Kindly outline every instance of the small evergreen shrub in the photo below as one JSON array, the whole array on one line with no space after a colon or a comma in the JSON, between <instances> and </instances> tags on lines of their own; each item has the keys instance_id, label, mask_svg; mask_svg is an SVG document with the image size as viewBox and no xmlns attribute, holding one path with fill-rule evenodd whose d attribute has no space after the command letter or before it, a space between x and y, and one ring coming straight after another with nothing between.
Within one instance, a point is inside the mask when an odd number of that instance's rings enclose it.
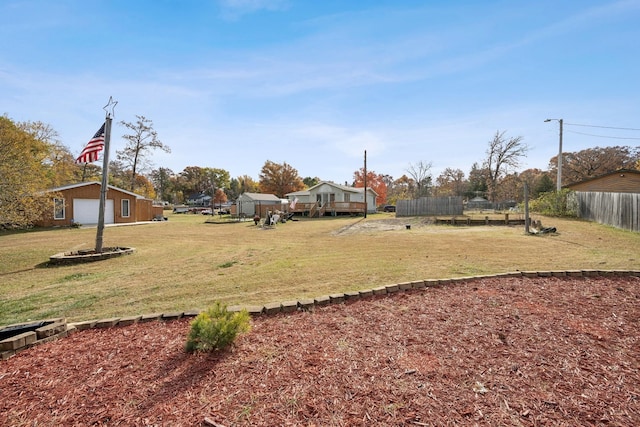
<instances>
[{"instance_id":1,"label":"small evergreen shrub","mask_svg":"<svg viewBox=\"0 0 640 427\"><path fill-rule=\"evenodd\" d=\"M230 345L235 339L237 335L250 330L250 314L245 310L238 312L229 312L226 306L218 302L214 306L199 314L191 323L191 327L185 347L188 352L201 351L209 352L223 349Z\"/></svg>"}]
</instances>

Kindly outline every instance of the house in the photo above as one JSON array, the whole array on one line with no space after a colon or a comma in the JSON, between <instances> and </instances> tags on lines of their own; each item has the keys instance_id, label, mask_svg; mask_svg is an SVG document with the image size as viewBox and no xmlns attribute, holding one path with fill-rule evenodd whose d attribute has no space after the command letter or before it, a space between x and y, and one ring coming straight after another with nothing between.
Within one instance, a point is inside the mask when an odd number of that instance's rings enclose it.
<instances>
[{"instance_id":1,"label":"house","mask_svg":"<svg viewBox=\"0 0 640 427\"><path fill-rule=\"evenodd\" d=\"M50 189L46 192L51 195L51 208L36 225L41 226L70 226L75 223L85 225L98 223L101 186L100 182L84 182ZM141 221L149 221L163 217L163 206L154 206L152 200L128 191L112 186L108 186L105 203L104 218L104 224L134 223Z\"/></svg>"},{"instance_id":2,"label":"house","mask_svg":"<svg viewBox=\"0 0 640 427\"><path fill-rule=\"evenodd\" d=\"M345 186L329 182L323 181L306 190L289 193L285 195L288 199L290 203L289 212L315 217L319 217L329 215L335 216L341 214L364 214L366 205L366 213L375 213L377 205L376 202L377 194L372 188L367 188L366 197L365 201L365 195L364 188L360 188Z\"/></svg>"},{"instance_id":3,"label":"house","mask_svg":"<svg viewBox=\"0 0 640 427\"><path fill-rule=\"evenodd\" d=\"M640 233L640 170L621 169L619 170L584 180L580 182L563 186L575 192L575 202L577 209L577 216L584 219Z\"/></svg>"},{"instance_id":4,"label":"house","mask_svg":"<svg viewBox=\"0 0 640 427\"><path fill-rule=\"evenodd\" d=\"M640 193L640 170L621 169L612 172L591 178L575 183L563 186L577 192L601 192L624 193Z\"/></svg>"},{"instance_id":5,"label":"house","mask_svg":"<svg viewBox=\"0 0 640 427\"><path fill-rule=\"evenodd\" d=\"M239 196L235 203L237 204L231 206L231 214L234 215L248 217L252 217L257 214L261 217L266 217L267 211L285 211L287 207L285 203L279 198L273 194L253 193L246 192Z\"/></svg>"},{"instance_id":6,"label":"house","mask_svg":"<svg viewBox=\"0 0 640 427\"><path fill-rule=\"evenodd\" d=\"M206 195L203 191L199 193L195 193L189 196L187 200L187 204L191 206L202 207L207 207L211 206L211 196Z\"/></svg>"}]
</instances>

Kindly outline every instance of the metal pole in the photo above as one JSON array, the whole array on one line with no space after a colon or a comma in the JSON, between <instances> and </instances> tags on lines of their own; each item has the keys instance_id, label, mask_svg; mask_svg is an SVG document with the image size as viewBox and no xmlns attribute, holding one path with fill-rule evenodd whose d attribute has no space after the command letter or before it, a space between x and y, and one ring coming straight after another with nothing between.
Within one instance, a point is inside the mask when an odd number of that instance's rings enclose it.
<instances>
[{"instance_id":1,"label":"metal pole","mask_svg":"<svg viewBox=\"0 0 640 427\"><path fill-rule=\"evenodd\" d=\"M364 218L367 218L367 208L368 210L367 203L367 162L366 149L364 152Z\"/></svg>"},{"instance_id":2,"label":"metal pole","mask_svg":"<svg viewBox=\"0 0 640 427\"><path fill-rule=\"evenodd\" d=\"M528 185L526 181L524 183L524 198L525 220L525 233L529 234L530 221L529 214L529 210L528 189Z\"/></svg>"},{"instance_id":3,"label":"metal pole","mask_svg":"<svg viewBox=\"0 0 640 427\"><path fill-rule=\"evenodd\" d=\"M557 179L557 190L558 194L561 190L562 184L562 168L563 158L562 154L563 132L563 119L559 119L559 152L558 156Z\"/></svg>"},{"instance_id":4,"label":"metal pole","mask_svg":"<svg viewBox=\"0 0 640 427\"><path fill-rule=\"evenodd\" d=\"M104 151L103 164L101 188L99 207L99 213L97 229L95 250L97 253L101 253L103 248L103 239L105 206L108 187L108 176L109 154L109 148L112 120L111 116L108 113L105 122L105 132Z\"/></svg>"}]
</instances>

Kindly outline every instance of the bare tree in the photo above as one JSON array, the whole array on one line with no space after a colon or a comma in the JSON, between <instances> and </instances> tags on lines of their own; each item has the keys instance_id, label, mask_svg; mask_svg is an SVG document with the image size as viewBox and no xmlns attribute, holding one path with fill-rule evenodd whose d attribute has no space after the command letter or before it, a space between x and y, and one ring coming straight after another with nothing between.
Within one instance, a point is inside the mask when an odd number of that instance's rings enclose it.
<instances>
[{"instance_id":1,"label":"bare tree","mask_svg":"<svg viewBox=\"0 0 640 427\"><path fill-rule=\"evenodd\" d=\"M489 141L489 147L486 152L487 157L484 163L485 168L488 172L488 187L490 200L496 202L496 188L500 178L506 175L511 169L515 169L519 166L521 157L525 156L529 148L522 142L523 136L507 138L505 136L506 131L496 131L496 133L491 141Z\"/></svg>"},{"instance_id":2,"label":"bare tree","mask_svg":"<svg viewBox=\"0 0 640 427\"><path fill-rule=\"evenodd\" d=\"M144 117L136 115L137 121L132 124L121 120L120 124L131 130L133 134L123 135L123 138L128 141L124 149L116 151L118 161L122 162L131 169L130 191L135 191L136 176L139 172L149 166L147 156L151 150L160 149L168 153L171 151L169 147L163 144L157 137L157 132L153 129L151 120Z\"/></svg>"},{"instance_id":3,"label":"bare tree","mask_svg":"<svg viewBox=\"0 0 640 427\"><path fill-rule=\"evenodd\" d=\"M426 162L421 161L416 165L410 164L407 170L410 176L413 180L415 185L415 192L414 197L417 198L425 196L429 194L430 187L432 183L432 179L430 171L432 166L431 162L426 163Z\"/></svg>"}]
</instances>

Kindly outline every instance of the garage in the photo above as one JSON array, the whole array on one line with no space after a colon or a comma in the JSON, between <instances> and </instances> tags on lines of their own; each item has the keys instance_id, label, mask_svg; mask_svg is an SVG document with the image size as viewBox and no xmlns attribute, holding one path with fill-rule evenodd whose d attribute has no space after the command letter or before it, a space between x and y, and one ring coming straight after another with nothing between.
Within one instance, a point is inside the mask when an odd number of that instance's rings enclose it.
<instances>
[{"instance_id":1,"label":"garage","mask_svg":"<svg viewBox=\"0 0 640 427\"><path fill-rule=\"evenodd\" d=\"M77 199L73 199L73 217L74 222L85 225L88 224L97 224L99 215L99 200L93 199ZM114 203L113 199L107 199L105 204L104 221L105 224L114 224Z\"/></svg>"}]
</instances>

